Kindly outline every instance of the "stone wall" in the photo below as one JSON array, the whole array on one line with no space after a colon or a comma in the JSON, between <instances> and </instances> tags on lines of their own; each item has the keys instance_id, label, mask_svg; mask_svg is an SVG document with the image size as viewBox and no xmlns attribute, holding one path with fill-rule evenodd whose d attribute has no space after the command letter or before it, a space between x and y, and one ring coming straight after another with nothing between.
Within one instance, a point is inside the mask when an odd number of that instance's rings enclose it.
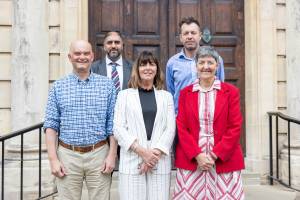
<instances>
[{"instance_id":1,"label":"stone wall","mask_svg":"<svg viewBox=\"0 0 300 200\"><path fill-rule=\"evenodd\" d=\"M60 63L60 45L61 41L60 34L61 17L60 12L60 1L55 0L51 0L50 2L49 0L49 79L50 83L60 78L64 71Z\"/></svg>"},{"instance_id":2,"label":"stone wall","mask_svg":"<svg viewBox=\"0 0 300 200\"><path fill-rule=\"evenodd\" d=\"M87 39L88 28L87 21L87 9L88 5L86 0L67 0L63 1L57 0L49 0L47 4L47 21L45 25L49 27L48 34L49 35L48 40L49 43L47 47L39 47L43 50L45 49L49 52L47 66L42 66L47 68L48 79L50 85L54 81L60 78L71 71L71 66L68 60L67 56L69 45L72 40L82 38ZM18 106L13 103L12 92L16 85L11 85L11 80L14 80L18 77L13 77L12 73L12 51L14 43L17 45L13 36L13 23L14 17L19 17L19 12L14 16L13 14L15 6L12 0L1 0L0 3L0 69L1 70L0 77L0 135L6 134L10 132L30 125L42 121L42 117L37 117L26 125L22 124L14 127L15 119L12 115L17 116L25 115L16 111L12 114L12 108L18 109ZM39 116L43 115L43 111L39 111ZM44 107L45 102L39 106Z\"/></svg>"},{"instance_id":3,"label":"stone wall","mask_svg":"<svg viewBox=\"0 0 300 200\"><path fill-rule=\"evenodd\" d=\"M286 27L287 21L286 12L286 0L277 0L276 3L276 41L277 45L276 52L276 58L277 62L276 66L277 86L277 110L285 114L287 114L287 95L286 90L287 84L286 61ZM283 120L279 120L279 124L280 142L282 144L286 137L287 133L287 125ZM283 146L281 145L280 150Z\"/></svg>"},{"instance_id":4,"label":"stone wall","mask_svg":"<svg viewBox=\"0 0 300 200\"><path fill-rule=\"evenodd\" d=\"M7 133L11 131L11 80L11 51L12 21L12 0L4 0L0 2L0 9L1 7L0 15L0 135Z\"/></svg>"}]
</instances>

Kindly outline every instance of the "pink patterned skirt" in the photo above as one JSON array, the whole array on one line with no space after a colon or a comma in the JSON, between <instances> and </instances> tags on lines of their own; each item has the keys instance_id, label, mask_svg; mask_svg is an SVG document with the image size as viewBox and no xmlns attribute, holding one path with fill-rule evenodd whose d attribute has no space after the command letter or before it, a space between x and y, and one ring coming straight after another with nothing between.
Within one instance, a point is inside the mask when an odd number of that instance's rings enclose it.
<instances>
[{"instance_id":1,"label":"pink patterned skirt","mask_svg":"<svg viewBox=\"0 0 300 200\"><path fill-rule=\"evenodd\" d=\"M233 171L235 172L217 174L214 168L209 171L201 171L200 169L195 171L191 171L182 169L178 169L176 176L175 189L173 197L174 200L244 200L244 193L242 184L241 171Z\"/></svg>"},{"instance_id":2,"label":"pink patterned skirt","mask_svg":"<svg viewBox=\"0 0 300 200\"><path fill-rule=\"evenodd\" d=\"M193 171L181 169L177 169L175 187L174 193L172 199L177 200L244 200L244 192L242 182L241 171L233 171L233 172L217 174L215 168L208 171L204 171L200 169ZM214 141L212 135L203 135L199 139L199 145L203 151L207 153L211 151Z\"/></svg>"}]
</instances>

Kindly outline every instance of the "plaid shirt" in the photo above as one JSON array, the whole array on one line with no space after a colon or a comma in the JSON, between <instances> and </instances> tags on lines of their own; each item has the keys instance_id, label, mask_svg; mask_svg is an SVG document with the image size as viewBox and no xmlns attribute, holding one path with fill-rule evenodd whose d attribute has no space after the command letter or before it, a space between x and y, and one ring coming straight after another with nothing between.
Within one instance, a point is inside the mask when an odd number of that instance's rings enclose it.
<instances>
[{"instance_id":1,"label":"plaid shirt","mask_svg":"<svg viewBox=\"0 0 300 200\"><path fill-rule=\"evenodd\" d=\"M55 130L59 133L59 139L68 144L80 146L92 145L100 141L105 140L108 136L112 135L114 109L116 97L116 92L113 83L109 78L95 74L91 72L90 76L85 80L81 80L73 73L55 82L49 93L44 125L44 131L47 128L51 128Z\"/></svg>"}]
</instances>

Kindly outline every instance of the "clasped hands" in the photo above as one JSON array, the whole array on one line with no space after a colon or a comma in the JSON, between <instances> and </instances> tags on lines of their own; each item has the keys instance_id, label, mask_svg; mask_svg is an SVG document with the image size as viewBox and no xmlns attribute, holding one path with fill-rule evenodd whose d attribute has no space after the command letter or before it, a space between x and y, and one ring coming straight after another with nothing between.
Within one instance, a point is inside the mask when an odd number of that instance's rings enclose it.
<instances>
[{"instance_id":1,"label":"clasped hands","mask_svg":"<svg viewBox=\"0 0 300 200\"><path fill-rule=\"evenodd\" d=\"M139 167L140 167L140 174L143 174L152 171L154 167L155 167L159 160L161 156L162 152L160 150L156 149L144 149L141 154L142 159L143 157L143 162L141 163Z\"/></svg>"},{"instance_id":2,"label":"clasped hands","mask_svg":"<svg viewBox=\"0 0 300 200\"><path fill-rule=\"evenodd\" d=\"M213 156L209 155L205 154L207 153L201 153L196 156L196 160L198 165L198 169L199 168L202 170L209 170L213 167L215 163L215 159L211 157Z\"/></svg>"}]
</instances>

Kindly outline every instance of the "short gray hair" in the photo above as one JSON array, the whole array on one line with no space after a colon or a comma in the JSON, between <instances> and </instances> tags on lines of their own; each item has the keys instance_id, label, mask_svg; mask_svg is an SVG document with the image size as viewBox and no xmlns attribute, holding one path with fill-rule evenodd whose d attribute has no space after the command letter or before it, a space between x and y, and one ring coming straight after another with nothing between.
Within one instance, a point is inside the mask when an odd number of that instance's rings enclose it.
<instances>
[{"instance_id":1,"label":"short gray hair","mask_svg":"<svg viewBox=\"0 0 300 200\"><path fill-rule=\"evenodd\" d=\"M219 60L219 55L217 51L211 46L201 46L196 53L195 58L196 63L197 63L199 58L207 57L211 57L215 59L218 64Z\"/></svg>"}]
</instances>

